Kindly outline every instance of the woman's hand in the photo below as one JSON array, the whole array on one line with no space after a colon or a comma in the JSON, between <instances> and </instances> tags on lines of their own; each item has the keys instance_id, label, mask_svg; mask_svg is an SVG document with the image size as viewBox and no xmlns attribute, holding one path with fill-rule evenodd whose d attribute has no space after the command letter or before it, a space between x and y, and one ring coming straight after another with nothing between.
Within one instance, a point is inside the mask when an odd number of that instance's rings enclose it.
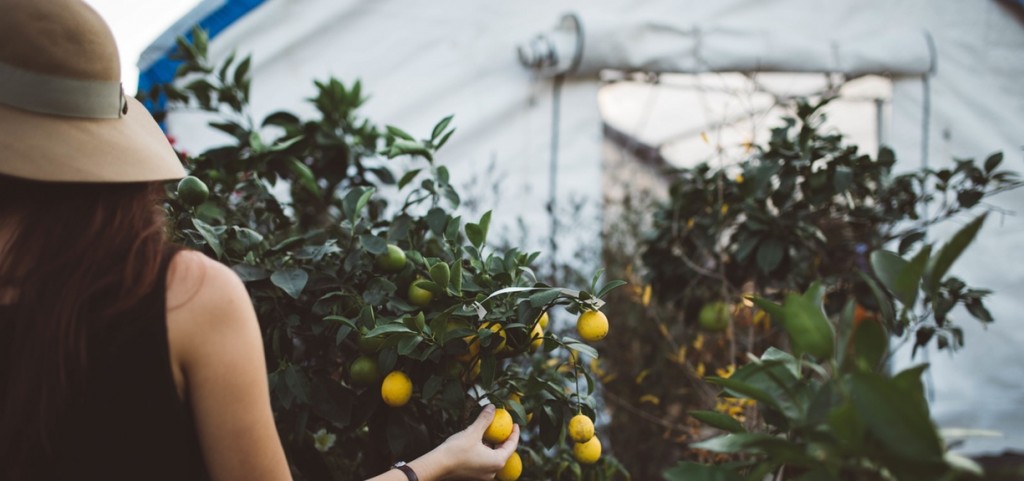
<instances>
[{"instance_id":1,"label":"woman's hand","mask_svg":"<svg viewBox=\"0 0 1024 481\"><path fill-rule=\"evenodd\" d=\"M511 435L507 440L493 448L484 444L482 439L484 432L494 417L495 409L494 405L487 405L482 411L476 420L466 429L451 436L443 443L425 456L445 465L443 478L480 480L482 481L493 480L495 473L500 470L517 447L520 433L518 425L514 425Z\"/></svg>"}]
</instances>

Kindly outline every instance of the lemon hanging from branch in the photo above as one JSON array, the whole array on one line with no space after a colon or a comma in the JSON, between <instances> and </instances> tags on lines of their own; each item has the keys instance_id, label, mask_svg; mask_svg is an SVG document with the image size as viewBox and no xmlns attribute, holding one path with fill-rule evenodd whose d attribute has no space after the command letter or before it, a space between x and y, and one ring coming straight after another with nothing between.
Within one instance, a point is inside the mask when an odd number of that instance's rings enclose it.
<instances>
[{"instance_id":1,"label":"lemon hanging from branch","mask_svg":"<svg viewBox=\"0 0 1024 481\"><path fill-rule=\"evenodd\" d=\"M579 317L577 321L577 331L583 341L592 342L598 341L606 337L609 331L609 323L607 318L602 312L594 310L584 311Z\"/></svg>"}]
</instances>

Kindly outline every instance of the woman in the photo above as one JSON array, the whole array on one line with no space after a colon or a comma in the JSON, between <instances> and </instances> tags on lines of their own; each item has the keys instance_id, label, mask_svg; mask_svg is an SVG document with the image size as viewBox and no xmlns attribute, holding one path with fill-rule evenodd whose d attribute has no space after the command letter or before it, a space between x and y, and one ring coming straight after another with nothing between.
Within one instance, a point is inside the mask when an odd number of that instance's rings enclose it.
<instances>
[{"instance_id":1,"label":"woman","mask_svg":"<svg viewBox=\"0 0 1024 481\"><path fill-rule=\"evenodd\" d=\"M184 171L156 123L138 101L124 95L119 82L120 70L114 38L101 18L79 0L0 0L0 205L0 479L147 479L282 480L291 478L271 413L260 330L245 288L230 269L195 252L182 251L167 243L162 232L165 220L159 208L162 181L183 177ZM490 479L517 446L518 427L504 444L491 449L480 441L495 411L489 405L472 425L422 457L373 479L378 480Z\"/></svg>"}]
</instances>

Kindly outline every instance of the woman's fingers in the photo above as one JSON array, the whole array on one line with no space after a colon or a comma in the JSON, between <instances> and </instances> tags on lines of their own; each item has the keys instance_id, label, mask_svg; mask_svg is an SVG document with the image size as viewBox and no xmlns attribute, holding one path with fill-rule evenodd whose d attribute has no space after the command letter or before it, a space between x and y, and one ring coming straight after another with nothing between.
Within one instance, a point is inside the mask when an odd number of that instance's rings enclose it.
<instances>
[{"instance_id":1,"label":"woman's fingers","mask_svg":"<svg viewBox=\"0 0 1024 481\"><path fill-rule=\"evenodd\" d=\"M467 429L467 431L475 433L481 437L493 419L495 414L495 405L490 404L485 406L476 419Z\"/></svg>"},{"instance_id":2,"label":"woman's fingers","mask_svg":"<svg viewBox=\"0 0 1024 481\"><path fill-rule=\"evenodd\" d=\"M499 454L503 464L517 448L520 435L520 429L518 425L514 423L512 432L508 439L495 447L495 451Z\"/></svg>"}]
</instances>

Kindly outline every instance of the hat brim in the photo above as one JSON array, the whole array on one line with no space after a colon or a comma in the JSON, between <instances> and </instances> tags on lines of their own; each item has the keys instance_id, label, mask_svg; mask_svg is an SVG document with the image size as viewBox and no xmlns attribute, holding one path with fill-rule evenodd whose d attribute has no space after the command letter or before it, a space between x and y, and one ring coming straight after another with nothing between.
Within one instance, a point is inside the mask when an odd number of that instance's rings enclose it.
<instances>
[{"instance_id":1,"label":"hat brim","mask_svg":"<svg viewBox=\"0 0 1024 481\"><path fill-rule=\"evenodd\" d=\"M186 175L179 158L170 145L164 133L145 107L134 98L127 97L128 111L123 117L116 119L89 119L62 117L34 113L0 104L0 173L11 176L43 181L101 183L140 182L178 179Z\"/></svg>"}]
</instances>

